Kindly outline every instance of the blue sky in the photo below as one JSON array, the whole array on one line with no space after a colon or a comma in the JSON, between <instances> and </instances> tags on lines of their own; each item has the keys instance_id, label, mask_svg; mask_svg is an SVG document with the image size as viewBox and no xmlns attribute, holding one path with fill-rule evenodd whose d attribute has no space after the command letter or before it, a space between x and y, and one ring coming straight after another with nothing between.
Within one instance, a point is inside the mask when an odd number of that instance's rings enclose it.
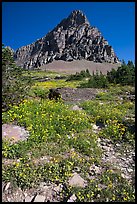
<instances>
[{"instance_id":1,"label":"blue sky","mask_svg":"<svg viewBox=\"0 0 137 204\"><path fill-rule=\"evenodd\" d=\"M2 42L6 46L10 46L15 50L20 47L26 45L30 44L40 38L44 36L56 26L63 18L67 18L70 13L74 10L82 10L87 17L91 25L97 27L104 37L109 43L113 47L116 54L121 61L123 58L126 62L129 60L135 61L135 2L2 2Z\"/></svg>"}]
</instances>

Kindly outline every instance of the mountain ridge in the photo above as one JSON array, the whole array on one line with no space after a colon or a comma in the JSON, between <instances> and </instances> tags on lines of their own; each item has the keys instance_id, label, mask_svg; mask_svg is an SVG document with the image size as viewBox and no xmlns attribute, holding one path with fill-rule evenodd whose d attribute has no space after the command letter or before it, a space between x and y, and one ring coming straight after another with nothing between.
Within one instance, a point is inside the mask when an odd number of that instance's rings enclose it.
<instances>
[{"instance_id":1,"label":"mountain ridge","mask_svg":"<svg viewBox=\"0 0 137 204\"><path fill-rule=\"evenodd\" d=\"M84 59L90 61L103 63L102 62L114 63L119 63L119 60L114 51L111 45L109 45L107 40L103 37L101 33L96 27L92 27L89 22L87 18L82 11L78 10L74 10L68 17L63 19L52 31L48 32L45 36L30 44L22 47L16 50L14 54L14 58L17 64L26 69L34 69L40 67L44 65L52 62L55 60L62 60L67 61L80 60Z\"/></svg>"}]
</instances>

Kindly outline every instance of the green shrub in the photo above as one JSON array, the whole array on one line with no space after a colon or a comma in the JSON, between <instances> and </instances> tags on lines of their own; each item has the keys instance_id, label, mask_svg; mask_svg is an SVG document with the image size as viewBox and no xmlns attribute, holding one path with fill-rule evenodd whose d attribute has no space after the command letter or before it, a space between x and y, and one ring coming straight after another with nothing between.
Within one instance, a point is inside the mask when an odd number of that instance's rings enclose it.
<instances>
[{"instance_id":1,"label":"green shrub","mask_svg":"<svg viewBox=\"0 0 137 204\"><path fill-rule=\"evenodd\" d=\"M39 89L39 87L35 87L34 89L33 87L33 93L34 93L36 97L45 98L47 98L48 91L45 89L40 87Z\"/></svg>"},{"instance_id":2,"label":"green shrub","mask_svg":"<svg viewBox=\"0 0 137 204\"><path fill-rule=\"evenodd\" d=\"M105 75L102 74L102 72L100 72L100 75L97 70L95 75L93 72L93 74L88 81L89 82L83 83L79 86L82 88L107 88L108 86L108 81Z\"/></svg>"},{"instance_id":3,"label":"green shrub","mask_svg":"<svg viewBox=\"0 0 137 204\"><path fill-rule=\"evenodd\" d=\"M111 83L112 83L124 85L130 85L134 86L135 84L135 69L134 65L132 61L128 61L127 66L124 62L121 66L120 68L119 66L117 70L112 69L110 72L107 72L107 78L110 84Z\"/></svg>"},{"instance_id":4,"label":"green shrub","mask_svg":"<svg viewBox=\"0 0 137 204\"><path fill-rule=\"evenodd\" d=\"M88 69L85 70L87 71L83 70L79 73L77 71L76 74L72 75L74 74L72 74L68 77L66 81L79 80L81 80L86 77L90 77L91 76Z\"/></svg>"}]
</instances>

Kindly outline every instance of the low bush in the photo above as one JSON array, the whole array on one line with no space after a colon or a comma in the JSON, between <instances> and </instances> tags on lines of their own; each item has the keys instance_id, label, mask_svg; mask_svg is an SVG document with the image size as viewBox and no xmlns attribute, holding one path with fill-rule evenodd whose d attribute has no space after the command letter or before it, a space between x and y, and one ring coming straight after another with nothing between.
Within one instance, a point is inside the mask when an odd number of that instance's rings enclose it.
<instances>
[{"instance_id":1,"label":"low bush","mask_svg":"<svg viewBox=\"0 0 137 204\"><path fill-rule=\"evenodd\" d=\"M83 83L81 83L80 88L107 88L109 84L107 79L105 75L103 75L100 71L100 75L98 71L96 71L96 73L89 77L91 78L87 81L89 82Z\"/></svg>"},{"instance_id":2,"label":"low bush","mask_svg":"<svg viewBox=\"0 0 137 204\"><path fill-rule=\"evenodd\" d=\"M130 85L134 86L135 84L135 67L132 61L128 61L127 65L124 61L123 63L117 70L113 69L109 72L107 72L107 78L110 84L111 83L125 85Z\"/></svg>"},{"instance_id":3,"label":"low bush","mask_svg":"<svg viewBox=\"0 0 137 204\"><path fill-rule=\"evenodd\" d=\"M82 70L80 73L76 72L76 74L70 75L67 79L66 81L79 80L81 80L87 77L90 77L91 76L89 71L87 68L85 72L85 70Z\"/></svg>"}]
</instances>

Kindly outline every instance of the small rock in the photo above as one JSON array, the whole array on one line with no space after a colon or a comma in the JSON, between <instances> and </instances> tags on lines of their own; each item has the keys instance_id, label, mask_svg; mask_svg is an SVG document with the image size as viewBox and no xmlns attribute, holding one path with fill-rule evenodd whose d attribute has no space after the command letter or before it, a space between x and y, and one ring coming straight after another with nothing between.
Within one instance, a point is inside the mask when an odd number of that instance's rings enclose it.
<instances>
[{"instance_id":1,"label":"small rock","mask_svg":"<svg viewBox=\"0 0 137 204\"><path fill-rule=\"evenodd\" d=\"M47 184L46 182L41 182L39 186L41 187L39 188L42 188L48 185Z\"/></svg>"},{"instance_id":2,"label":"small rock","mask_svg":"<svg viewBox=\"0 0 137 204\"><path fill-rule=\"evenodd\" d=\"M107 186L103 184L98 184L98 188L104 189L108 187Z\"/></svg>"},{"instance_id":3,"label":"small rock","mask_svg":"<svg viewBox=\"0 0 137 204\"><path fill-rule=\"evenodd\" d=\"M106 151L110 152L110 150L114 149L107 146L102 146L102 150L103 149Z\"/></svg>"},{"instance_id":4,"label":"small rock","mask_svg":"<svg viewBox=\"0 0 137 204\"><path fill-rule=\"evenodd\" d=\"M75 168L74 166L74 171L76 172L80 172L80 168L76 166Z\"/></svg>"},{"instance_id":5,"label":"small rock","mask_svg":"<svg viewBox=\"0 0 137 204\"><path fill-rule=\"evenodd\" d=\"M126 179L130 179L129 176L128 176L123 173L121 173L121 177L125 178Z\"/></svg>"},{"instance_id":6,"label":"small rock","mask_svg":"<svg viewBox=\"0 0 137 204\"><path fill-rule=\"evenodd\" d=\"M8 190L10 186L10 182L9 181L6 185L4 190L7 191Z\"/></svg>"},{"instance_id":7,"label":"small rock","mask_svg":"<svg viewBox=\"0 0 137 204\"><path fill-rule=\"evenodd\" d=\"M24 191L24 196L27 197L29 195L25 192Z\"/></svg>"},{"instance_id":8,"label":"small rock","mask_svg":"<svg viewBox=\"0 0 137 204\"><path fill-rule=\"evenodd\" d=\"M74 186L85 187L85 181L79 174L75 173L73 175L69 180L69 184L70 186Z\"/></svg>"},{"instance_id":9,"label":"small rock","mask_svg":"<svg viewBox=\"0 0 137 204\"><path fill-rule=\"evenodd\" d=\"M115 145L116 147L120 147L121 145L117 143Z\"/></svg>"},{"instance_id":10,"label":"small rock","mask_svg":"<svg viewBox=\"0 0 137 204\"><path fill-rule=\"evenodd\" d=\"M54 191L57 192L61 192L61 191L63 187L63 185L61 184L57 185L59 186L54 187Z\"/></svg>"},{"instance_id":11,"label":"small rock","mask_svg":"<svg viewBox=\"0 0 137 204\"><path fill-rule=\"evenodd\" d=\"M126 161L127 159L123 157L121 157L121 160Z\"/></svg>"},{"instance_id":12,"label":"small rock","mask_svg":"<svg viewBox=\"0 0 137 204\"><path fill-rule=\"evenodd\" d=\"M34 202L44 202L45 200L45 196L39 195L38 194L35 198Z\"/></svg>"},{"instance_id":13,"label":"small rock","mask_svg":"<svg viewBox=\"0 0 137 204\"><path fill-rule=\"evenodd\" d=\"M133 169L130 168L126 170L130 173L133 172Z\"/></svg>"},{"instance_id":14,"label":"small rock","mask_svg":"<svg viewBox=\"0 0 137 204\"><path fill-rule=\"evenodd\" d=\"M110 143L112 142L110 140L106 138L107 139L102 139L105 141L103 142Z\"/></svg>"},{"instance_id":15,"label":"small rock","mask_svg":"<svg viewBox=\"0 0 137 204\"><path fill-rule=\"evenodd\" d=\"M99 138L98 137L97 142L100 143L101 139Z\"/></svg>"},{"instance_id":16,"label":"small rock","mask_svg":"<svg viewBox=\"0 0 137 204\"><path fill-rule=\"evenodd\" d=\"M98 166L92 165L90 168L90 172L92 175L95 174L99 174L100 172L100 168Z\"/></svg>"},{"instance_id":17,"label":"small rock","mask_svg":"<svg viewBox=\"0 0 137 204\"><path fill-rule=\"evenodd\" d=\"M77 198L74 193L68 200L67 202L72 202L76 201Z\"/></svg>"},{"instance_id":18,"label":"small rock","mask_svg":"<svg viewBox=\"0 0 137 204\"><path fill-rule=\"evenodd\" d=\"M11 202L11 199L9 197L7 198L8 202Z\"/></svg>"},{"instance_id":19,"label":"small rock","mask_svg":"<svg viewBox=\"0 0 137 204\"><path fill-rule=\"evenodd\" d=\"M93 124L92 128L93 130L97 130L98 128L98 126L94 124Z\"/></svg>"},{"instance_id":20,"label":"small rock","mask_svg":"<svg viewBox=\"0 0 137 204\"><path fill-rule=\"evenodd\" d=\"M31 202L34 197L35 196L28 196L25 198L25 202Z\"/></svg>"},{"instance_id":21,"label":"small rock","mask_svg":"<svg viewBox=\"0 0 137 204\"><path fill-rule=\"evenodd\" d=\"M83 109L76 105L72 107L72 110L81 110Z\"/></svg>"},{"instance_id":22,"label":"small rock","mask_svg":"<svg viewBox=\"0 0 137 204\"><path fill-rule=\"evenodd\" d=\"M99 194L97 194L97 198L100 198L101 195Z\"/></svg>"}]
</instances>

